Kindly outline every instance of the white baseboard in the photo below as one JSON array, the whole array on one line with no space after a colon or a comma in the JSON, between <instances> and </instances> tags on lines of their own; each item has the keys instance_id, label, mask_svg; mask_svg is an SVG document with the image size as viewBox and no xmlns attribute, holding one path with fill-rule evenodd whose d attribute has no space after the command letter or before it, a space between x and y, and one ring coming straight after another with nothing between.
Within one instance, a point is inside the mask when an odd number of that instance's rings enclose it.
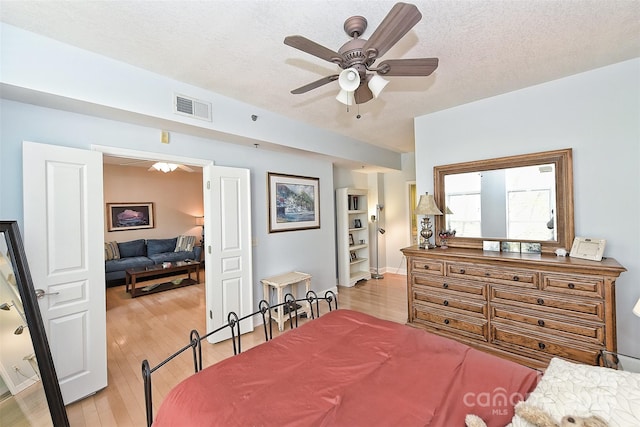
<instances>
[{"instance_id":1,"label":"white baseboard","mask_svg":"<svg viewBox=\"0 0 640 427\"><path fill-rule=\"evenodd\" d=\"M629 356L621 355L619 353L618 357L621 365L621 370L631 372L640 373L640 359Z\"/></svg>"}]
</instances>

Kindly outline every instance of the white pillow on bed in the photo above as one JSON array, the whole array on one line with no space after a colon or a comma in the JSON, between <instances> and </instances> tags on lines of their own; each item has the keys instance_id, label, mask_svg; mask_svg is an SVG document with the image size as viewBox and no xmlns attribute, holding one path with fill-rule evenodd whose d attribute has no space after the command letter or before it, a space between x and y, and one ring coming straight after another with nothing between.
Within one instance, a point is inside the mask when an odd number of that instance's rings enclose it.
<instances>
[{"instance_id":1,"label":"white pillow on bed","mask_svg":"<svg viewBox=\"0 0 640 427\"><path fill-rule=\"evenodd\" d=\"M540 407L545 410L558 422L565 415L583 416L598 415L608 422L611 427L640 426L640 374L601 367L573 363L557 358L553 358L536 388L527 399L525 403ZM511 427L529 427L533 426L516 415L512 420Z\"/></svg>"}]
</instances>

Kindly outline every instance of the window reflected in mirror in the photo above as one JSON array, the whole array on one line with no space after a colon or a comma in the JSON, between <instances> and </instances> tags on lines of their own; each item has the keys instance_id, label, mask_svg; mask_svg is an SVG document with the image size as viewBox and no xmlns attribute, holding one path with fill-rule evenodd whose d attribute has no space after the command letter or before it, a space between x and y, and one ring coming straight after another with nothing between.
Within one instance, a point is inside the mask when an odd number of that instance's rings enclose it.
<instances>
[{"instance_id":1,"label":"window reflected in mirror","mask_svg":"<svg viewBox=\"0 0 640 427\"><path fill-rule=\"evenodd\" d=\"M456 230L457 237L489 238L497 236L515 240L556 240L555 213L555 169L553 164L531 166L447 175L444 182L445 190L445 210L447 230Z\"/></svg>"},{"instance_id":2,"label":"window reflected in mirror","mask_svg":"<svg viewBox=\"0 0 640 427\"><path fill-rule=\"evenodd\" d=\"M567 250L572 244L574 235L572 153L571 148L565 149L445 165L434 166L434 190L436 203L444 213L435 217L437 231L445 230L456 231L455 237L447 240L448 247L483 249L483 240L540 243L542 253L551 253L560 248Z\"/></svg>"}]
</instances>

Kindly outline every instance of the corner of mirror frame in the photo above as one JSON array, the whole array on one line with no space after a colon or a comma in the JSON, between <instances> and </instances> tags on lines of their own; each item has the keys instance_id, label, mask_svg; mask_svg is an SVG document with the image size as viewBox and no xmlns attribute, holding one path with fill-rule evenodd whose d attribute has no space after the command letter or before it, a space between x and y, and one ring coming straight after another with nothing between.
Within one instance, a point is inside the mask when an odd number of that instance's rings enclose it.
<instances>
[{"instance_id":1,"label":"corner of mirror frame","mask_svg":"<svg viewBox=\"0 0 640 427\"><path fill-rule=\"evenodd\" d=\"M6 234L7 244L14 270L16 281L23 307L37 362L41 380L44 390L53 426L58 427L68 427L69 423L59 384L49 346L43 322L37 300L27 260L26 254L17 221L0 221L0 234Z\"/></svg>"},{"instance_id":2,"label":"corner of mirror frame","mask_svg":"<svg viewBox=\"0 0 640 427\"><path fill-rule=\"evenodd\" d=\"M556 249L562 248L569 251L575 237L574 226L573 181L572 148L512 156L437 166L434 166L434 196L436 203L439 207L444 207L444 179L446 175L479 171L553 163L556 171L556 209L558 233L556 241L532 241L541 244L542 253L554 253ZM475 238L455 237L447 241L448 247L482 249L483 240L498 240L490 238ZM445 229L445 215L435 216L435 230ZM501 238L500 241L521 241L519 240Z\"/></svg>"}]
</instances>

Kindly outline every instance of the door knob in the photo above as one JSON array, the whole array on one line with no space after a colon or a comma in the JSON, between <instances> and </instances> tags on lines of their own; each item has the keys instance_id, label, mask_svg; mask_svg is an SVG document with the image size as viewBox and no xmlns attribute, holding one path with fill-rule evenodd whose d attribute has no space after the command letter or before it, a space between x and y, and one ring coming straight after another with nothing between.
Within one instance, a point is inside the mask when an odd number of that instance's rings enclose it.
<instances>
[{"instance_id":1,"label":"door knob","mask_svg":"<svg viewBox=\"0 0 640 427\"><path fill-rule=\"evenodd\" d=\"M37 299L40 299L47 295L57 295L60 293L58 292L47 293L42 289L36 289L35 292Z\"/></svg>"}]
</instances>

